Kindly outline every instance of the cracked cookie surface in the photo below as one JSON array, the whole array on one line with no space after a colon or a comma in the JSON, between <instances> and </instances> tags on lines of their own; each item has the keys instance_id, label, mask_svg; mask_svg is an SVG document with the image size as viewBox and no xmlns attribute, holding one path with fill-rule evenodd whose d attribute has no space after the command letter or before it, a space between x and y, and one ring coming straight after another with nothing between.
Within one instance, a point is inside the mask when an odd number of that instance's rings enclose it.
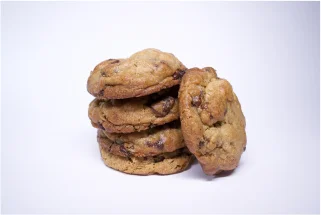
<instances>
[{"instance_id":1,"label":"cracked cookie surface","mask_svg":"<svg viewBox=\"0 0 321 215\"><path fill-rule=\"evenodd\" d=\"M145 49L134 54L126 59L110 59L102 62L95 67L87 81L87 89L89 93L98 98L113 99L121 99L135 97L139 97L151 94L178 84L180 83L181 79L185 72L186 68L173 54L168 53L155 49Z\"/></svg>"},{"instance_id":2,"label":"cracked cookie surface","mask_svg":"<svg viewBox=\"0 0 321 215\"><path fill-rule=\"evenodd\" d=\"M126 99L116 100L110 100L94 99L90 104L88 114L93 126L104 130L110 133L127 133L143 131L144 130L173 121L179 118L179 112L177 95L178 91L178 87L174 87L143 97Z\"/></svg>"},{"instance_id":3,"label":"cracked cookie surface","mask_svg":"<svg viewBox=\"0 0 321 215\"><path fill-rule=\"evenodd\" d=\"M107 151L112 153L112 154L124 157L131 156L140 157L153 156L167 152L172 152L178 149L185 147L185 145L179 123L179 121L175 121L175 122L143 131L125 134L115 133L109 133L102 130L98 128L97 135L97 139L101 146Z\"/></svg>"},{"instance_id":4,"label":"cracked cookie surface","mask_svg":"<svg viewBox=\"0 0 321 215\"><path fill-rule=\"evenodd\" d=\"M185 142L190 151L194 154L200 163L204 172L209 175L213 175L226 170L232 170L236 168L239 162L242 153L246 148L245 118L242 112L240 104L237 97L233 91L232 87L228 81L218 78L215 70L211 67L207 67L202 69L194 68L187 71L182 80L179 92L179 102L181 125Z\"/></svg>"},{"instance_id":5,"label":"cracked cookie surface","mask_svg":"<svg viewBox=\"0 0 321 215\"><path fill-rule=\"evenodd\" d=\"M155 174L166 175L181 172L186 169L190 165L193 160L193 155L189 153L189 151L185 148L174 151L175 152L165 153L160 155L148 157L136 157L132 156L128 157L124 157L115 155L107 151L100 145L100 150L101 156L106 166L125 173L139 175L148 175Z\"/></svg>"}]
</instances>

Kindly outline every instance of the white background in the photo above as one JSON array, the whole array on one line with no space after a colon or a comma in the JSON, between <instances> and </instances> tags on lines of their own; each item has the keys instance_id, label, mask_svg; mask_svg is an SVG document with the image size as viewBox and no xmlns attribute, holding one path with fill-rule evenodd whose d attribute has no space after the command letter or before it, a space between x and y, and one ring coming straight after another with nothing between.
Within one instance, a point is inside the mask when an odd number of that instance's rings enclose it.
<instances>
[{"instance_id":1,"label":"white background","mask_svg":"<svg viewBox=\"0 0 321 215\"><path fill-rule=\"evenodd\" d=\"M1 9L1 77L1 107L2 111L1 132L2 213L9 213L216 213L319 213L320 187L319 98L320 42L319 3L279 3L187 2L165 3L102 3L50 2L18 3L1 2ZM210 177L203 174L199 165L195 163L188 171L170 176L130 176L107 168L101 160L96 139L96 131L91 125L87 115L88 104L93 98L86 90L86 83L90 72L100 61L110 58L128 57L135 52L149 47L173 53L188 67L214 66L220 76L229 80L240 100L247 122L248 145L239 166L231 175L224 177Z\"/></svg>"}]
</instances>

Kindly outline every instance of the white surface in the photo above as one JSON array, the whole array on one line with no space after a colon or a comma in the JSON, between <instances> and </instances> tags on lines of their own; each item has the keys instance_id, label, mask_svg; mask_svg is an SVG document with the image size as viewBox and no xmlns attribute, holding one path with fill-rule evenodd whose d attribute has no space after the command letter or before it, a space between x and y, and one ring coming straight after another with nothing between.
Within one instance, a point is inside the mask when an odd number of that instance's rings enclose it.
<instances>
[{"instance_id":1,"label":"white surface","mask_svg":"<svg viewBox=\"0 0 321 215\"><path fill-rule=\"evenodd\" d=\"M319 3L244 3L220 2L194 3L190 2L170 3L101 3L52 2L16 3L2 2L1 32L2 58L2 156L2 213L168 213L319 213L320 168L319 163L319 57ZM107 168L101 161L96 140L96 130L91 127L87 114L88 103L94 98L86 92L87 77L96 64L105 59L125 57L149 46L173 53L188 67L212 66L218 70L218 74L231 82L240 100L247 122L248 147L242 158L239 168L230 176L214 178L203 175L199 165L193 165L189 170L177 175L143 177L126 175Z\"/></svg>"}]
</instances>

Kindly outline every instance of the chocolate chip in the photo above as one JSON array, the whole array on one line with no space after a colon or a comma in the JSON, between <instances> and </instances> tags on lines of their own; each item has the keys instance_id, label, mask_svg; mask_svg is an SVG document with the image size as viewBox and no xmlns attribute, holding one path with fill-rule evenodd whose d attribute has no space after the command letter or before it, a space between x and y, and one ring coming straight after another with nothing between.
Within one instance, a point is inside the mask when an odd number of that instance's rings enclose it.
<instances>
[{"instance_id":1,"label":"chocolate chip","mask_svg":"<svg viewBox=\"0 0 321 215\"><path fill-rule=\"evenodd\" d=\"M192 105L196 107L199 107L201 104L202 100L200 96L194 96L192 99Z\"/></svg>"},{"instance_id":2,"label":"chocolate chip","mask_svg":"<svg viewBox=\"0 0 321 215\"><path fill-rule=\"evenodd\" d=\"M130 156L130 152L126 150L127 149L123 146L125 145L121 145L119 149L120 149L120 153L121 152L128 157Z\"/></svg>"},{"instance_id":3,"label":"chocolate chip","mask_svg":"<svg viewBox=\"0 0 321 215\"><path fill-rule=\"evenodd\" d=\"M154 161L155 163L163 161L165 158L164 156L156 156L155 158L154 156Z\"/></svg>"},{"instance_id":4,"label":"chocolate chip","mask_svg":"<svg viewBox=\"0 0 321 215\"><path fill-rule=\"evenodd\" d=\"M243 151L246 151L246 145L243 149Z\"/></svg>"},{"instance_id":5,"label":"chocolate chip","mask_svg":"<svg viewBox=\"0 0 321 215\"><path fill-rule=\"evenodd\" d=\"M199 148L202 148L205 144L205 142L204 141L200 141L199 144Z\"/></svg>"},{"instance_id":6,"label":"chocolate chip","mask_svg":"<svg viewBox=\"0 0 321 215\"><path fill-rule=\"evenodd\" d=\"M221 127L223 123L221 122L223 121L217 121L216 124L215 122L213 126L216 127Z\"/></svg>"},{"instance_id":7,"label":"chocolate chip","mask_svg":"<svg viewBox=\"0 0 321 215\"><path fill-rule=\"evenodd\" d=\"M175 99L173 97L169 96L164 99L151 105L151 107L154 113L157 117L163 117L167 115L170 111L174 105L175 103Z\"/></svg>"},{"instance_id":8,"label":"chocolate chip","mask_svg":"<svg viewBox=\"0 0 321 215\"><path fill-rule=\"evenodd\" d=\"M110 64L120 63L119 62L121 61L117 60L112 61Z\"/></svg>"},{"instance_id":9,"label":"chocolate chip","mask_svg":"<svg viewBox=\"0 0 321 215\"><path fill-rule=\"evenodd\" d=\"M147 141L144 143L149 147L158 148L156 149L162 150L164 147L165 140L162 138L161 139L155 142Z\"/></svg>"},{"instance_id":10,"label":"chocolate chip","mask_svg":"<svg viewBox=\"0 0 321 215\"><path fill-rule=\"evenodd\" d=\"M174 80L181 79L185 73L185 70L179 70L175 72L173 76L173 78Z\"/></svg>"},{"instance_id":11,"label":"chocolate chip","mask_svg":"<svg viewBox=\"0 0 321 215\"><path fill-rule=\"evenodd\" d=\"M155 144L156 148L160 149L160 150L164 148L164 145L165 141L162 137L156 144L156 146Z\"/></svg>"},{"instance_id":12,"label":"chocolate chip","mask_svg":"<svg viewBox=\"0 0 321 215\"><path fill-rule=\"evenodd\" d=\"M100 90L98 94L98 97L102 97L104 94L104 89L102 90Z\"/></svg>"},{"instance_id":13,"label":"chocolate chip","mask_svg":"<svg viewBox=\"0 0 321 215\"><path fill-rule=\"evenodd\" d=\"M101 72L101 76L104 77L106 77L106 73L105 72Z\"/></svg>"},{"instance_id":14,"label":"chocolate chip","mask_svg":"<svg viewBox=\"0 0 321 215\"><path fill-rule=\"evenodd\" d=\"M164 103L163 106L163 112L167 114L164 115L168 114L168 113L174 105L175 101L176 100L172 97L167 97L169 98L166 98Z\"/></svg>"},{"instance_id":15,"label":"chocolate chip","mask_svg":"<svg viewBox=\"0 0 321 215\"><path fill-rule=\"evenodd\" d=\"M105 130L105 129L101 123L99 122L97 122L99 128L103 130Z\"/></svg>"},{"instance_id":16,"label":"chocolate chip","mask_svg":"<svg viewBox=\"0 0 321 215\"><path fill-rule=\"evenodd\" d=\"M119 145L123 144L125 142L123 141L122 140L117 138L114 142Z\"/></svg>"}]
</instances>

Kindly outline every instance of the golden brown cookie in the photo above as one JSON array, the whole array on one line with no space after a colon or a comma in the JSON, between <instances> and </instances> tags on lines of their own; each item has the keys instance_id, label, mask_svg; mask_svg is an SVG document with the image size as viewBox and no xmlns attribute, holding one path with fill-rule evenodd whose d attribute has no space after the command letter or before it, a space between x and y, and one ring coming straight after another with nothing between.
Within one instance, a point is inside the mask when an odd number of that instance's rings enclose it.
<instances>
[{"instance_id":1,"label":"golden brown cookie","mask_svg":"<svg viewBox=\"0 0 321 215\"><path fill-rule=\"evenodd\" d=\"M89 117L94 127L102 129L110 133L128 133L141 131L176 120L179 118L179 112L177 95L178 91L177 87L173 87L147 96L135 98L116 100L108 100L94 99L89 106Z\"/></svg>"},{"instance_id":2,"label":"golden brown cookie","mask_svg":"<svg viewBox=\"0 0 321 215\"><path fill-rule=\"evenodd\" d=\"M136 157L132 156L128 157L124 157L115 155L107 151L102 147L100 146L101 157L106 165L114 169L125 173L139 175L147 175L156 174L165 175L177 173L182 171L186 169L191 163L193 159L193 155L189 153L189 151L185 148L180 149L173 152L161 154L156 156L148 157Z\"/></svg>"},{"instance_id":3,"label":"golden brown cookie","mask_svg":"<svg viewBox=\"0 0 321 215\"><path fill-rule=\"evenodd\" d=\"M115 155L126 157L129 156L142 157L153 156L164 153L168 152L172 152L178 149L185 147L185 145L180 127L179 120L171 123L160 126L144 131L124 134L118 133L109 133L102 130L98 129L97 135L97 139L100 144L106 151L110 152Z\"/></svg>"},{"instance_id":4,"label":"golden brown cookie","mask_svg":"<svg viewBox=\"0 0 321 215\"><path fill-rule=\"evenodd\" d=\"M232 170L237 167L242 153L245 149L246 145L245 120L239 101L228 81L218 78L216 72L213 68L207 67L202 69L194 68L187 71L182 80L179 92L179 101L181 125L185 142L190 151L194 154L200 163L205 173L209 175L213 175L225 170Z\"/></svg>"},{"instance_id":5,"label":"golden brown cookie","mask_svg":"<svg viewBox=\"0 0 321 215\"><path fill-rule=\"evenodd\" d=\"M91 73L87 83L87 89L89 93L98 98L113 99L121 99L135 97L139 97L157 92L163 89L179 84L186 68L173 54L162 52L156 49L145 49L134 54L126 59L111 59L104 61L97 65Z\"/></svg>"}]
</instances>

